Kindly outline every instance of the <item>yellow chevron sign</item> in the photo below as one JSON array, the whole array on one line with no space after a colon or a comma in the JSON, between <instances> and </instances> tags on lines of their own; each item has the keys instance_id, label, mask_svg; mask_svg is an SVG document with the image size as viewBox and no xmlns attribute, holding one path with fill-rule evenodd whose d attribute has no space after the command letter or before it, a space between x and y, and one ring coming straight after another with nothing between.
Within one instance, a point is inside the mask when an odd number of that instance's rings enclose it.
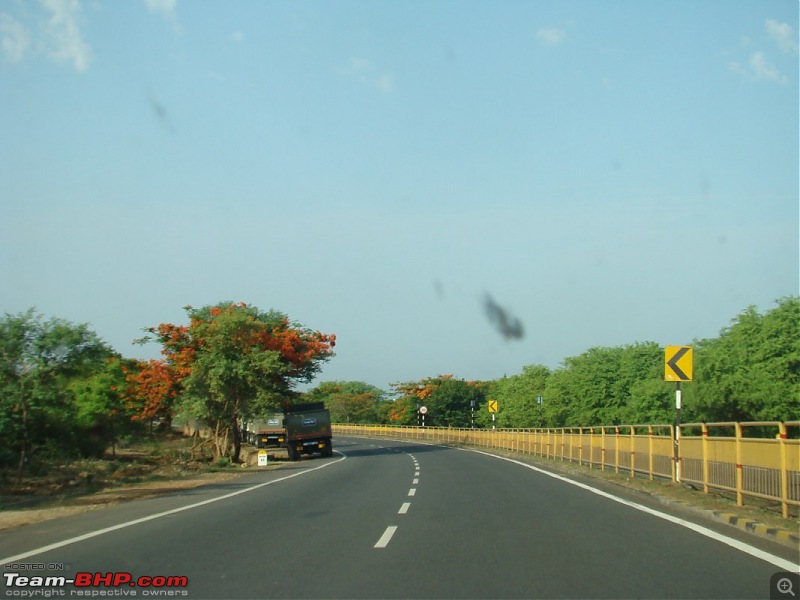
<instances>
[{"instance_id":1,"label":"yellow chevron sign","mask_svg":"<svg viewBox=\"0 0 800 600\"><path fill-rule=\"evenodd\" d=\"M488 411L491 413L497 413L498 411L498 402L495 400L489 400L488 403Z\"/></svg>"},{"instance_id":2,"label":"yellow chevron sign","mask_svg":"<svg viewBox=\"0 0 800 600\"><path fill-rule=\"evenodd\" d=\"M665 381L692 381L693 377L693 348L690 346L666 346L665 351L665 366L664 377Z\"/></svg>"}]
</instances>

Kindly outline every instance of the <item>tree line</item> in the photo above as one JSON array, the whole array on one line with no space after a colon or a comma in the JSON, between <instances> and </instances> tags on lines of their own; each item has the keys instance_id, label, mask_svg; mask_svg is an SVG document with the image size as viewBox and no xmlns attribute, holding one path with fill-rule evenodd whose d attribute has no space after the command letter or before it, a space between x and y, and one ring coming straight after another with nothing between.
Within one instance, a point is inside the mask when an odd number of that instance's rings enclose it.
<instances>
[{"instance_id":1,"label":"tree line","mask_svg":"<svg viewBox=\"0 0 800 600\"><path fill-rule=\"evenodd\" d=\"M566 358L560 367L553 370L543 365L526 365L521 373L491 381L469 381L445 374L418 381L395 383L387 393L361 382L325 382L309 392L328 403L337 422L420 425L419 406L427 409L426 424L451 427L492 426L487 402L496 401L499 410L493 423L500 428L569 427L626 424L669 424L675 420L675 383L664 381L664 348L654 342L638 342L629 345L591 348L579 355ZM683 384L682 422L706 422L787 421L800 419L800 296L780 299L776 307L761 314L752 306L741 312L716 338L692 340L694 369L693 380Z\"/></svg>"},{"instance_id":2,"label":"tree line","mask_svg":"<svg viewBox=\"0 0 800 600\"><path fill-rule=\"evenodd\" d=\"M0 470L20 474L56 457L99 456L119 441L146 432L157 423L168 428L176 414L203 421L211 432L214 457L239 458L241 422L258 418L297 402L324 401L335 422L420 425L420 407L427 407L426 425L458 427L489 427L493 422L487 409L489 401L497 402L496 426L517 428L669 423L674 419L674 384L663 381L664 349L652 341L614 347L596 347L564 360L558 369L529 364L518 374L491 381L469 381L447 374L391 384L389 391L360 381L326 381L303 393L296 390L298 384L311 382L334 355L336 336L308 329L277 310L264 311L243 303L226 302L200 308L185 307L188 325L165 323L148 328L139 343L157 342L161 347L161 358L147 361L125 358L116 352L85 324L74 324L59 318L46 319L33 309L0 319ZM800 416L800 297L786 297L762 315L752 306L736 316L717 338L694 340L694 380L683 386L683 420L699 422L797 420Z\"/></svg>"},{"instance_id":3,"label":"tree line","mask_svg":"<svg viewBox=\"0 0 800 600\"><path fill-rule=\"evenodd\" d=\"M147 335L136 342L159 342L162 358L146 361L123 358L84 324L74 324L59 318L46 319L32 309L17 315L6 314L0 322L0 457L0 474L14 468L19 477L54 459L99 456L123 438L142 434L158 423L168 428L177 413L203 422L210 428L214 458L239 459L241 423L296 401L299 395L293 388L299 383L312 381L324 363L334 355L335 336L307 329L277 310L262 311L253 306L226 302L197 309L187 305L188 326L165 323L147 329Z\"/></svg>"}]
</instances>

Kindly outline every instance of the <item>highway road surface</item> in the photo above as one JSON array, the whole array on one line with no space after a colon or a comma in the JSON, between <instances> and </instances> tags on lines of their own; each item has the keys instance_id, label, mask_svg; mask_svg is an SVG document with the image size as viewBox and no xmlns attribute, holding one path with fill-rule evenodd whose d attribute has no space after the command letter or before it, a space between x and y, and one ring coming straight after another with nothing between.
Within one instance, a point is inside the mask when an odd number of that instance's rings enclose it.
<instances>
[{"instance_id":1,"label":"highway road surface","mask_svg":"<svg viewBox=\"0 0 800 600\"><path fill-rule=\"evenodd\" d=\"M522 463L474 451L398 441L336 438L334 458L306 459L277 470L252 472L223 483L0 532L1 597L341 598L771 598L797 599L774 589L776 573L799 570L796 552L785 546L654 503L643 496L620 496L620 490L596 489Z\"/></svg>"}]
</instances>

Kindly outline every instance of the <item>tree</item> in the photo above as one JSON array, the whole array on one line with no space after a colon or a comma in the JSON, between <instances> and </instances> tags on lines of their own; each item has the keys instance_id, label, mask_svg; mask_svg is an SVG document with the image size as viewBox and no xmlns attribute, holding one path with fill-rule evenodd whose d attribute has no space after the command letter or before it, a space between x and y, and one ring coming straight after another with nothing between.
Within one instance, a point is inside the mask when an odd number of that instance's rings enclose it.
<instances>
[{"instance_id":1,"label":"tree","mask_svg":"<svg viewBox=\"0 0 800 600\"><path fill-rule=\"evenodd\" d=\"M464 380L455 380L451 374L428 378L415 382L407 382L391 384L392 388L401 395L403 415L407 415L412 405L414 413L423 405L428 409L426 416L426 424L431 425L450 427L468 427L471 423L471 401L478 407L486 403L485 393L480 382L468 382Z\"/></svg>"},{"instance_id":2,"label":"tree","mask_svg":"<svg viewBox=\"0 0 800 600\"><path fill-rule=\"evenodd\" d=\"M416 397L410 396L404 396L390 400L380 403L377 410L377 421L383 424L405 426L417 425L418 415L418 401Z\"/></svg>"},{"instance_id":3,"label":"tree","mask_svg":"<svg viewBox=\"0 0 800 600\"><path fill-rule=\"evenodd\" d=\"M127 408L131 414L131 419L141 421L152 424L154 420L159 419L168 426L172 423L176 400L181 390L181 384L180 371L169 360L150 360L146 362L133 360L128 362L121 367L126 379L127 387Z\"/></svg>"},{"instance_id":4,"label":"tree","mask_svg":"<svg viewBox=\"0 0 800 600\"><path fill-rule=\"evenodd\" d=\"M26 464L38 451L46 447L71 454L80 450L82 440L76 429L75 412L68 386L71 381L88 376L103 369L106 360L115 354L86 324L74 324L62 319L52 318L46 321L32 308L26 312L15 315L6 314L0 322L0 435L4 441L0 455L0 461L7 464L16 457L18 477L21 477Z\"/></svg>"},{"instance_id":5,"label":"tree","mask_svg":"<svg viewBox=\"0 0 800 600\"><path fill-rule=\"evenodd\" d=\"M485 406L487 401L481 382L472 382L464 380L448 379L441 382L433 391L428 402L430 412L434 417L434 422L440 426L455 427L470 427L473 405L477 411L481 406Z\"/></svg>"},{"instance_id":6,"label":"tree","mask_svg":"<svg viewBox=\"0 0 800 600\"><path fill-rule=\"evenodd\" d=\"M695 341L694 380L685 386L685 407L690 419L704 421L742 421L795 420L800 412L800 337L798 327L800 320L800 297L794 296L779 300L776 307L761 315L752 305L732 320L731 325L722 330L718 338Z\"/></svg>"},{"instance_id":7,"label":"tree","mask_svg":"<svg viewBox=\"0 0 800 600\"><path fill-rule=\"evenodd\" d=\"M124 361L116 356L107 360L105 368L85 378L73 381L69 386L74 398L76 413L76 421L90 437L92 442L96 440L98 452L102 452L109 443L112 448L112 454L116 455L116 444L119 435L131 430L131 420L132 414L128 397L128 388L124 363L133 361Z\"/></svg>"},{"instance_id":8,"label":"tree","mask_svg":"<svg viewBox=\"0 0 800 600\"><path fill-rule=\"evenodd\" d=\"M372 385L358 381L335 381L331 382L324 382L307 393L307 401L322 401L330 411L332 421L338 423L377 423L378 408L385 396L384 391Z\"/></svg>"},{"instance_id":9,"label":"tree","mask_svg":"<svg viewBox=\"0 0 800 600\"><path fill-rule=\"evenodd\" d=\"M175 376L182 394L182 405L187 412L205 422L211 429L215 460L226 455L237 462L241 444L240 422L274 411L292 399L293 385L311 381L321 368L321 364L333 356L335 336L309 330L289 321L287 316L275 310L264 312L243 303L226 302L197 309L185 307L190 320L189 326L162 324L147 330L162 344L166 365Z\"/></svg>"},{"instance_id":10,"label":"tree","mask_svg":"<svg viewBox=\"0 0 800 600\"><path fill-rule=\"evenodd\" d=\"M594 347L578 356L565 359L563 367L552 373L547 382L543 412L549 427L629 424L670 421L670 388L663 380L663 348L654 342L645 342L619 347Z\"/></svg>"},{"instance_id":11,"label":"tree","mask_svg":"<svg viewBox=\"0 0 800 600\"><path fill-rule=\"evenodd\" d=\"M537 396L544 396L550 371L546 366L538 365L523 366L523 373L492 381L488 394L489 398L498 402L500 410L497 416L497 424L502 427L540 427L543 423L542 419L544 404L540 406L537 401ZM481 421L485 420L482 414Z\"/></svg>"}]
</instances>

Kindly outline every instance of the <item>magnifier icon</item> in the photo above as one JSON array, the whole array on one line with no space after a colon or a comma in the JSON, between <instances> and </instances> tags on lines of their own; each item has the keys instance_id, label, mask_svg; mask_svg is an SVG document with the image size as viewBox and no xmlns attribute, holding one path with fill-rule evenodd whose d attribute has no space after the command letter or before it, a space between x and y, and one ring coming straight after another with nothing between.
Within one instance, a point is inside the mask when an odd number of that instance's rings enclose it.
<instances>
[{"instance_id":1,"label":"magnifier icon","mask_svg":"<svg viewBox=\"0 0 800 600\"><path fill-rule=\"evenodd\" d=\"M793 590L792 581L788 578L782 578L777 581L776 586L778 590L782 594L791 594L792 597L797 597Z\"/></svg>"}]
</instances>

